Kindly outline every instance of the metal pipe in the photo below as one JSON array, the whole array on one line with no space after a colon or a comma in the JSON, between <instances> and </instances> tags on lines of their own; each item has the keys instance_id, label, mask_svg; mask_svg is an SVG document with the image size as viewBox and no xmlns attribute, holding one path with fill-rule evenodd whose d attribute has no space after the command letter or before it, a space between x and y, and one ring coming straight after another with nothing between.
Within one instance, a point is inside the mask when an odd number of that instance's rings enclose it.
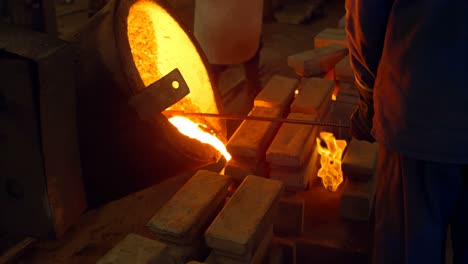
<instances>
[{"instance_id":1,"label":"metal pipe","mask_svg":"<svg viewBox=\"0 0 468 264\"><path fill-rule=\"evenodd\" d=\"M240 120L238 121L248 120L263 121L272 122L289 123L307 125L319 126L328 127L334 127L349 128L351 124L343 122L334 122L318 121L306 120L294 119L270 117L251 116L231 114L224 114L204 113L200 113L188 112L173 110L167 110L163 112L168 118L171 117L178 116L195 117L216 118L228 120Z\"/></svg>"}]
</instances>

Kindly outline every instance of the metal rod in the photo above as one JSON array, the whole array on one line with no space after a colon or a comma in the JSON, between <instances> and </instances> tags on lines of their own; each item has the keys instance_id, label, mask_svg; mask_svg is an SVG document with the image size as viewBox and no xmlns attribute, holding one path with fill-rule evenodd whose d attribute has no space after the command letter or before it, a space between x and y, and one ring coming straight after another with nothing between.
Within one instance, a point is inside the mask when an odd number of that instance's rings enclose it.
<instances>
[{"instance_id":1,"label":"metal rod","mask_svg":"<svg viewBox=\"0 0 468 264\"><path fill-rule=\"evenodd\" d=\"M187 112L170 110L167 110L162 113L172 117L175 116L205 117L212 118L218 118L228 120L245 120L266 121L270 122L291 123L296 124L309 125L329 127L336 127L349 128L351 124L342 122L330 122L318 121L306 120L294 119L282 118L268 117L252 116L229 114L225 114L203 113L191 113Z\"/></svg>"}]
</instances>

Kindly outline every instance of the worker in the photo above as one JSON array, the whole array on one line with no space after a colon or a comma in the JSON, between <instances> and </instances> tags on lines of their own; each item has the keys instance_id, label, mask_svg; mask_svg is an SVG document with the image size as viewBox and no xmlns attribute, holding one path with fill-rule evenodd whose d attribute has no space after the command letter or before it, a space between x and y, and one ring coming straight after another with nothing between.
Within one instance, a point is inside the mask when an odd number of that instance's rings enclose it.
<instances>
[{"instance_id":1,"label":"worker","mask_svg":"<svg viewBox=\"0 0 468 264\"><path fill-rule=\"evenodd\" d=\"M436 0L420 1L398 0L346 0L346 27L351 63L360 97L357 109L353 112L351 134L357 139L379 144L375 204L375 224L373 262L378 264L395 263L445 263L445 250L447 230L450 225L454 264L468 264L468 83L466 79L468 74L468 0Z\"/></svg>"}]
</instances>

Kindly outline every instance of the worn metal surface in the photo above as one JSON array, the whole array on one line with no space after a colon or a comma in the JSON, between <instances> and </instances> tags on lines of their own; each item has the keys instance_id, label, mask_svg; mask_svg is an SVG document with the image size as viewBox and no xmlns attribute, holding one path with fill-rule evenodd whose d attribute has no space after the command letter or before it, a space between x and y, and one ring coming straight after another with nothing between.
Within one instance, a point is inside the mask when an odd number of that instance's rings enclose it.
<instances>
[{"instance_id":1,"label":"worn metal surface","mask_svg":"<svg viewBox=\"0 0 468 264\"><path fill-rule=\"evenodd\" d=\"M73 224L86 208L85 196L81 176L76 120L75 71L76 54L73 48L66 43L46 34L31 31L9 25L0 25L0 79L4 82L0 88L4 98L4 109L1 113L0 139L2 147L0 154L0 164L3 171L0 175L0 182L6 184L7 188L0 188L1 219L0 228L9 232L39 237L50 236L61 236L69 226Z\"/></svg>"},{"instance_id":2,"label":"worn metal surface","mask_svg":"<svg viewBox=\"0 0 468 264\"><path fill-rule=\"evenodd\" d=\"M137 112L142 120L148 120L154 117L154 115L161 112L173 105L190 93L190 91L183 77L178 69L175 69L168 74L157 81L150 85L141 92L131 98L129 103Z\"/></svg>"}]
</instances>

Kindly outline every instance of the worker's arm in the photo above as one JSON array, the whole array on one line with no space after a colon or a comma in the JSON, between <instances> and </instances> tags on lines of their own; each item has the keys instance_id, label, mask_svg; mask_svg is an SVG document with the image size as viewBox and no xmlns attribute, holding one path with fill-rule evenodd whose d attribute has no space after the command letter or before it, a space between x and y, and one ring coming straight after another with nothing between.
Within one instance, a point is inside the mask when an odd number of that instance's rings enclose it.
<instances>
[{"instance_id":1,"label":"worker's arm","mask_svg":"<svg viewBox=\"0 0 468 264\"><path fill-rule=\"evenodd\" d=\"M374 85L375 80L382 53L387 25L388 17L393 4L393 0L346 0L346 28L348 45L350 54L351 66L355 75L356 84L360 97L358 107L354 113L352 119L352 135L358 139L370 141L374 140L370 134L372 126L373 108L373 102L372 98Z\"/></svg>"},{"instance_id":2,"label":"worker's arm","mask_svg":"<svg viewBox=\"0 0 468 264\"><path fill-rule=\"evenodd\" d=\"M369 89L373 88L375 79L383 48L387 25L388 18L393 2L392 0L346 0L346 29L352 67L354 71L357 81Z\"/></svg>"}]
</instances>

